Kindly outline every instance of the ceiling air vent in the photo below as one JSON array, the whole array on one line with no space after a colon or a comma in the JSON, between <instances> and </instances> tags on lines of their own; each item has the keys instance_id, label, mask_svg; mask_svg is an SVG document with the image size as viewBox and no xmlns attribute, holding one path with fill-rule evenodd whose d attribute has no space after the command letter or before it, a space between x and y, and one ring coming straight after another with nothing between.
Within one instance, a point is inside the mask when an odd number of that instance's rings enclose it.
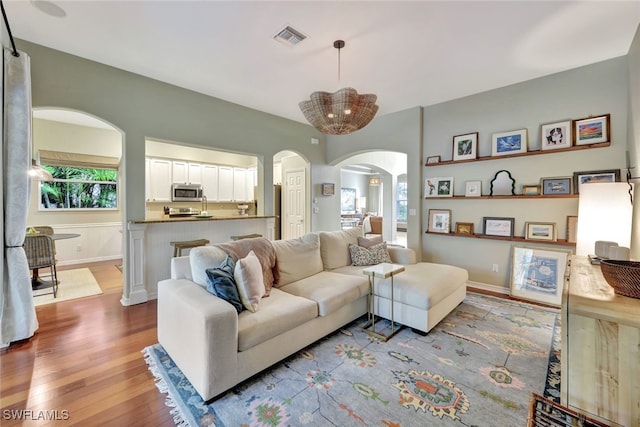
<instances>
[{"instance_id":1,"label":"ceiling air vent","mask_svg":"<svg viewBox=\"0 0 640 427\"><path fill-rule=\"evenodd\" d=\"M294 46L302 41L308 37L300 32L289 26L287 26L277 33L273 38L283 43L290 46Z\"/></svg>"}]
</instances>

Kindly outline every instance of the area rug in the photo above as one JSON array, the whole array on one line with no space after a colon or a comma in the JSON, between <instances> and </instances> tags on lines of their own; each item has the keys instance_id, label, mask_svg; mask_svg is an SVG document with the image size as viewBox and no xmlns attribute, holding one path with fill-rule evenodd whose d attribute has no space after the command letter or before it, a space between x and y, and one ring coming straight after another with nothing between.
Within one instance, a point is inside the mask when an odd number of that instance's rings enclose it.
<instances>
[{"instance_id":1,"label":"area rug","mask_svg":"<svg viewBox=\"0 0 640 427\"><path fill-rule=\"evenodd\" d=\"M56 298L55 299L50 288L39 290L33 292L35 306L39 306L79 298L100 294L103 292L91 272L88 268L80 268L82 269L65 270L57 272L59 284Z\"/></svg>"},{"instance_id":2,"label":"area rug","mask_svg":"<svg viewBox=\"0 0 640 427\"><path fill-rule=\"evenodd\" d=\"M202 426L414 426L418 425L467 426L521 426L526 424L531 392L542 394L545 389L547 371L558 310L470 293L467 298L425 337L405 327L387 342L382 342L361 331L362 319L352 323L241 384L207 406L159 344L145 348L143 353L160 391L168 394L167 401L177 425Z\"/></svg>"}]
</instances>

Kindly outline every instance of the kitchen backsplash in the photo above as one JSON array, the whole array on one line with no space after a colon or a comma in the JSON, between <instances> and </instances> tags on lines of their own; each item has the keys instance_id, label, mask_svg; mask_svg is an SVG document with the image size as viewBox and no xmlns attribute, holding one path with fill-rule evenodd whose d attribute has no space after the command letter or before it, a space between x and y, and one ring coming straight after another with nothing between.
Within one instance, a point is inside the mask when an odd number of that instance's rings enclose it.
<instances>
[{"instance_id":1,"label":"kitchen backsplash","mask_svg":"<svg viewBox=\"0 0 640 427\"><path fill-rule=\"evenodd\" d=\"M240 204L249 206L248 212L249 216L256 215L256 202L250 202L236 203L228 202L207 202L207 213L216 217L226 217L239 216L238 205ZM202 204L198 202L146 202L146 219L159 219L164 217L164 207L175 208L191 208L198 211L203 209Z\"/></svg>"}]
</instances>

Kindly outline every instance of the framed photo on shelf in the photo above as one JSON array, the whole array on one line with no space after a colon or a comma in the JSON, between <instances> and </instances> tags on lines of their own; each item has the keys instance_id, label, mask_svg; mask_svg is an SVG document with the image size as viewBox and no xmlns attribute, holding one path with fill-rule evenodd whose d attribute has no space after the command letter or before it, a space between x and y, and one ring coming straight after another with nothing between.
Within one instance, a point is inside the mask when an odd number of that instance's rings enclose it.
<instances>
[{"instance_id":1,"label":"framed photo on shelf","mask_svg":"<svg viewBox=\"0 0 640 427\"><path fill-rule=\"evenodd\" d=\"M442 197L453 197L453 177L435 177L431 178L425 178L425 198Z\"/></svg>"},{"instance_id":2,"label":"framed photo on shelf","mask_svg":"<svg viewBox=\"0 0 640 427\"><path fill-rule=\"evenodd\" d=\"M435 233L450 233L450 226L451 210L445 209L429 209L428 214L428 232Z\"/></svg>"},{"instance_id":3,"label":"framed photo on shelf","mask_svg":"<svg viewBox=\"0 0 640 427\"><path fill-rule=\"evenodd\" d=\"M589 171L578 172L574 172L574 177L573 188L575 194L579 194L580 186L587 184L593 183L612 182L616 182L620 181L620 169L613 169L611 170Z\"/></svg>"},{"instance_id":4,"label":"framed photo on shelf","mask_svg":"<svg viewBox=\"0 0 640 427\"><path fill-rule=\"evenodd\" d=\"M477 159L478 155L478 132L473 132L475 133L470 133L461 135L457 135L453 137L453 161Z\"/></svg>"},{"instance_id":5,"label":"framed photo on shelf","mask_svg":"<svg viewBox=\"0 0 640 427\"><path fill-rule=\"evenodd\" d=\"M554 242L557 241L557 228L556 223L546 222L525 222L525 240L531 240L550 241Z\"/></svg>"},{"instance_id":6,"label":"framed photo on shelf","mask_svg":"<svg viewBox=\"0 0 640 427\"><path fill-rule=\"evenodd\" d=\"M322 194L323 196L327 196L334 195L335 193L335 184L331 183L323 183L322 186Z\"/></svg>"},{"instance_id":7,"label":"framed photo on shelf","mask_svg":"<svg viewBox=\"0 0 640 427\"><path fill-rule=\"evenodd\" d=\"M512 238L514 235L514 226L515 218L503 217L483 217L483 232L485 236L490 236L505 237Z\"/></svg>"},{"instance_id":8,"label":"framed photo on shelf","mask_svg":"<svg viewBox=\"0 0 640 427\"><path fill-rule=\"evenodd\" d=\"M553 177L551 178L541 178L541 182L540 186L542 195L567 195L572 194L572 177Z\"/></svg>"},{"instance_id":9,"label":"framed photo on shelf","mask_svg":"<svg viewBox=\"0 0 640 427\"><path fill-rule=\"evenodd\" d=\"M441 159L440 156L429 156L431 157L427 157L426 163L427 165L440 163Z\"/></svg>"},{"instance_id":10,"label":"framed photo on shelf","mask_svg":"<svg viewBox=\"0 0 640 427\"><path fill-rule=\"evenodd\" d=\"M540 195L540 185L523 185L522 188L522 194L526 196L535 196Z\"/></svg>"},{"instance_id":11,"label":"framed photo on shelf","mask_svg":"<svg viewBox=\"0 0 640 427\"><path fill-rule=\"evenodd\" d=\"M481 190L481 186L482 182L478 180L473 180L475 181L467 181L465 184L465 197L480 197L482 194Z\"/></svg>"},{"instance_id":12,"label":"framed photo on shelf","mask_svg":"<svg viewBox=\"0 0 640 427\"><path fill-rule=\"evenodd\" d=\"M572 120L541 125L541 150L544 151L571 147L573 142L572 137Z\"/></svg>"},{"instance_id":13,"label":"framed photo on shelf","mask_svg":"<svg viewBox=\"0 0 640 427\"><path fill-rule=\"evenodd\" d=\"M492 134L492 156L498 156L522 153L526 153L528 145L527 129L522 129L513 131L497 133Z\"/></svg>"},{"instance_id":14,"label":"framed photo on shelf","mask_svg":"<svg viewBox=\"0 0 640 427\"><path fill-rule=\"evenodd\" d=\"M514 297L555 306L560 306L565 278L568 272L567 267L572 250L544 249L514 245L512 251L510 295Z\"/></svg>"},{"instance_id":15,"label":"framed photo on shelf","mask_svg":"<svg viewBox=\"0 0 640 427\"><path fill-rule=\"evenodd\" d=\"M456 222L455 227L455 232L458 234L474 235L474 223L464 222Z\"/></svg>"},{"instance_id":16,"label":"framed photo on shelf","mask_svg":"<svg viewBox=\"0 0 640 427\"><path fill-rule=\"evenodd\" d=\"M566 234L566 239L568 243L576 243L577 241L577 227L578 217L576 216L567 216Z\"/></svg>"},{"instance_id":17,"label":"framed photo on shelf","mask_svg":"<svg viewBox=\"0 0 640 427\"><path fill-rule=\"evenodd\" d=\"M601 116L579 119L574 121L575 139L575 145L586 145L606 142L610 142L610 114L606 114Z\"/></svg>"}]
</instances>

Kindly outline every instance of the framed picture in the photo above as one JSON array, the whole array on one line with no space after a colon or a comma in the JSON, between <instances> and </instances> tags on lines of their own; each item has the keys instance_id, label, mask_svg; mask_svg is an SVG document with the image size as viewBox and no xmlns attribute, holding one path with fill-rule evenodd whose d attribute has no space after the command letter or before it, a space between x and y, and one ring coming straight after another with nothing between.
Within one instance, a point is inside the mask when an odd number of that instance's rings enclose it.
<instances>
[{"instance_id":1,"label":"framed picture","mask_svg":"<svg viewBox=\"0 0 640 427\"><path fill-rule=\"evenodd\" d=\"M472 235L474 234L474 223L462 222L456 222L455 227L455 232L459 234L463 234Z\"/></svg>"},{"instance_id":2,"label":"framed picture","mask_svg":"<svg viewBox=\"0 0 640 427\"><path fill-rule=\"evenodd\" d=\"M492 134L492 156L500 156L527 152L528 139L527 134L527 129L517 130L508 132L496 133Z\"/></svg>"},{"instance_id":3,"label":"framed picture","mask_svg":"<svg viewBox=\"0 0 640 427\"><path fill-rule=\"evenodd\" d=\"M541 125L541 150L550 150L571 147L573 142L572 135L572 120Z\"/></svg>"},{"instance_id":4,"label":"framed picture","mask_svg":"<svg viewBox=\"0 0 640 427\"><path fill-rule=\"evenodd\" d=\"M611 170L590 171L578 172L574 172L574 177L573 188L575 194L579 194L579 190L581 185L593 183L610 182L616 182L620 181L620 169L613 169Z\"/></svg>"},{"instance_id":5,"label":"framed picture","mask_svg":"<svg viewBox=\"0 0 640 427\"><path fill-rule=\"evenodd\" d=\"M541 178L541 184L540 184L542 195L565 195L572 194L572 177L554 177L552 178Z\"/></svg>"},{"instance_id":6,"label":"framed picture","mask_svg":"<svg viewBox=\"0 0 640 427\"><path fill-rule=\"evenodd\" d=\"M477 151L478 141L478 132L459 135L453 137L453 155L452 157L454 161L477 159L478 155L478 149Z\"/></svg>"},{"instance_id":7,"label":"framed picture","mask_svg":"<svg viewBox=\"0 0 640 427\"><path fill-rule=\"evenodd\" d=\"M335 184L331 183L323 183L322 186L322 195L327 196L336 194L335 193Z\"/></svg>"},{"instance_id":8,"label":"framed picture","mask_svg":"<svg viewBox=\"0 0 640 427\"><path fill-rule=\"evenodd\" d=\"M577 241L577 229L578 217L576 216L567 216L566 234L566 239L568 243L576 243Z\"/></svg>"},{"instance_id":9,"label":"framed picture","mask_svg":"<svg viewBox=\"0 0 640 427\"><path fill-rule=\"evenodd\" d=\"M431 157L427 157L426 165L427 163L427 165L431 164L435 164L440 163L440 156L429 156Z\"/></svg>"},{"instance_id":10,"label":"framed picture","mask_svg":"<svg viewBox=\"0 0 640 427\"><path fill-rule=\"evenodd\" d=\"M482 182L480 181L467 181L466 184L465 193L465 197L480 197L482 194L481 190L481 186Z\"/></svg>"},{"instance_id":11,"label":"framed picture","mask_svg":"<svg viewBox=\"0 0 640 427\"><path fill-rule=\"evenodd\" d=\"M515 297L560 307L565 278L568 272L567 266L571 254L571 250L549 249L544 249L520 246L513 246L512 253L510 295Z\"/></svg>"},{"instance_id":12,"label":"framed picture","mask_svg":"<svg viewBox=\"0 0 640 427\"><path fill-rule=\"evenodd\" d=\"M610 114L606 114L601 116L579 119L574 121L575 139L575 145L584 145L607 142L610 142Z\"/></svg>"},{"instance_id":13,"label":"framed picture","mask_svg":"<svg viewBox=\"0 0 640 427\"><path fill-rule=\"evenodd\" d=\"M425 183L425 198L440 197L453 197L453 177L434 177L432 178L426 178Z\"/></svg>"},{"instance_id":14,"label":"framed picture","mask_svg":"<svg viewBox=\"0 0 640 427\"><path fill-rule=\"evenodd\" d=\"M437 233L450 233L450 226L451 210L445 209L429 209L428 224L428 232Z\"/></svg>"},{"instance_id":15,"label":"framed picture","mask_svg":"<svg viewBox=\"0 0 640 427\"><path fill-rule=\"evenodd\" d=\"M546 222L525 222L525 238L526 240L557 241L557 228L556 223Z\"/></svg>"},{"instance_id":16,"label":"framed picture","mask_svg":"<svg viewBox=\"0 0 640 427\"><path fill-rule=\"evenodd\" d=\"M354 214L356 210L356 188L341 188L341 214Z\"/></svg>"},{"instance_id":17,"label":"framed picture","mask_svg":"<svg viewBox=\"0 0 640 427\"><path fill-rule=\"evenodd\" d=\"M522 194L528 196L536 196L540 194L540 185L523 185L522 188Z\"/></svg>"},{"instance_id":18,"label":"framed picture","mask_svg":"<svg viewBox=\"0 0 640 427\"><path fill-rule=\"evenodd\" d=\"M484 235L489 236L508 237L510 238L514 236L514 226L515 218L501 217L483 217L483 229Z\"/></svg>"}]
</instances>

